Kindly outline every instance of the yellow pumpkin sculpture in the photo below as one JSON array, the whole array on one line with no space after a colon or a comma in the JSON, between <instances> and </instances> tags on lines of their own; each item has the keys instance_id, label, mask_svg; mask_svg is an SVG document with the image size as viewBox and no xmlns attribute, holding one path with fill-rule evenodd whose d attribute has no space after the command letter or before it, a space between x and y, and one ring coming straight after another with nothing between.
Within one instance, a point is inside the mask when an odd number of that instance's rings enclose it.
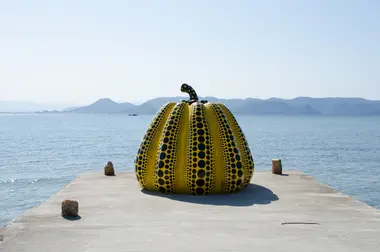
<instances>
[{"instance_id":1,"label":"yellow pumpkin sculpture","mask_svg":"<svg viewBox=\"0 0 380 252\"><path fill-rule=\"evenodd\" d=\"M190 101L170 102L164 105L157 113L150 124L139 149L135 161L135 169L137 180L143 189L171 193L201 195L238 192L250 183L254 169L254 164L247 140L233 115L227 107L220 103L213 103L205 101L199 101L196 93L193 88L186 84L182 84L181 91L190 94Z\"/></svg>"}]
</instances>

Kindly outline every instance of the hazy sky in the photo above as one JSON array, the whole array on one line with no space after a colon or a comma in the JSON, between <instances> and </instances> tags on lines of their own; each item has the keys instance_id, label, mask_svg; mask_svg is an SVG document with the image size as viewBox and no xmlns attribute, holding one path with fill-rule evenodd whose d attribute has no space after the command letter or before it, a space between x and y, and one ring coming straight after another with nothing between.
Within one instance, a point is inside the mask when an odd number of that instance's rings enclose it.
<instances>
[{"instance_id":1,"label":"hazy sky","mask_svg":"<svg viewBox=\"0 0 380 252\"><path fill-rule=\"evenodd\" d=\"M101 1L71 0L59 1L23 0L0 0L0 100L24 100L40 102L57 102L69 104L87 104L99 98L108 97L117 101L143 101L154 97L182 95L180 88L181 83L186 82L194 87L200 96L214 96L222 98L269 97L293 98L297 96L326 97L362 97L370 99L380 99L380 1L360 0L299 0L257 1L221 0L125 1L107 0Z\"/></svg>"}]
</instances>

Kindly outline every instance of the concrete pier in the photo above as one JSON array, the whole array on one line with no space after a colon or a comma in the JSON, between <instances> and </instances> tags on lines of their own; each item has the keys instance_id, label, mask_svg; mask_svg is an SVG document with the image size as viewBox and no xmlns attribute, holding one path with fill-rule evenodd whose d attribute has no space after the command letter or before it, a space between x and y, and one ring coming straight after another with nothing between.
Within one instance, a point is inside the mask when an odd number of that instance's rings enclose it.
<instances>
[{"instance_id":1,"label":"concrete pier","mask_svg":"<svg viewBox=\"0 0 380 252\"><path fill-rule=\"evenodd\" d=\"M276 175L269 172L255 172L252 183L245 191L235 195L197 196L167 196L159 194L142 192L138 185L134 174L120 172L114 177L105 176L101 171L84 173L41 205L28 211L0 231L0 251L15 252L27 251L36 252L46 251L53 252L66 251L90 252L105 251L171 251L175 252L192 251L289 251L293 252L298 251L380 251L380 211L317 182L311 177L297 171L287 171L282 175ZM61 202L66 199L78 200L80 218L70 220L61 217Z\"/></svg>"}]
</instances>

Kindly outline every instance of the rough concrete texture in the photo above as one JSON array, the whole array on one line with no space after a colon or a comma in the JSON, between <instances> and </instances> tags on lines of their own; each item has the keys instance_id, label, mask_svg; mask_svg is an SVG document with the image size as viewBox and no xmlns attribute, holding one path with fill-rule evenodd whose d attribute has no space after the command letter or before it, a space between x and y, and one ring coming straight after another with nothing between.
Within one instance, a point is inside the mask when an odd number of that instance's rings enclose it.
<instances>
[{"instance_id":1,"label":"rough concrete texture","mask_svg":"<svg viewBox=\"0 0 380 252\"><path fill-rule=\"evenodd\" d=\"M51 252L56 251L156 251L287 251L380 251L380 211L360 202L317 182L312 178L296 171L283 175L274 175L269 172L255 172L252 184L242 193L231 195L203 196L167 196L159 194L141 192L133 173L121 173L115 177L107 177L100 173L84 173L43 204L26 212L1 231L0 251L29 251L34 252L47 251ZM61 201L68 198L78 200L81 205L79 214L81 218L65 219L60 216Z\"/></svg>"}]
</instances>

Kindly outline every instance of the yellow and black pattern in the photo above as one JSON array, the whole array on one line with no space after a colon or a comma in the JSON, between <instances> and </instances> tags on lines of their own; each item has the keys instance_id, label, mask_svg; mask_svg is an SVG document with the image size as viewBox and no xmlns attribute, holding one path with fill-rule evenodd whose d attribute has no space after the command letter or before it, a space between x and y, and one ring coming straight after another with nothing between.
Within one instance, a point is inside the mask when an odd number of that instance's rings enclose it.
<instances>
[{"instance_id":1,"label":"yellow and black pattern","mask_svg":"<svg viewBox=\"0 0 380 252\"><path fill-rule=\"evenodd\" d=\"M254 170L254 163L252 155L248 144L245 136L235 117L234 116L228 108L222 104L219 104L219 106L227 117L232 127L233 127L237 130L234 131L235 136L238 141L238 145L242 155L242 161L244 169L244 178L243 187L246 187L250 182L252 178Z\"/></svg>"},{"instance_id":2,"label":"yellow and black pattern","mask_svg":"<svg viewBox=\"0 0 380 252\"><path fill-rule=\"evenodd\" d=\"M187 167L185 173L185 177L188 189L195 195L207 195L213 188L215 181L215 166L212 154L214 150L212 144L212 140L210 135L208 123L205 116L205 109L203 103L197 102L190 105L190 129L188 137Z\"/></svg>"},{"instance_id":3,"label":"yellow and black pattern","mask_svg":"<svg viewBox=\"0 0 380 252\"><path fill-rule=\"evenodd\" d=\"M219 106L220 105L215 103L211 105L217 118L221 143L221 151L223 152L223 156L225 168L224 167L225 187L225 191L229 193L235 192L239 190L243 187L244 175L243 165L241 161L241 155L237 145L231 129L225 115Z\"/></svg>"},{"instance_id":4,"label":"yellow and black pattern","mask_svg":"<svg viewBox=\"0 0 380 252\"><path fill-rule=\"evenodd\" d=\"M182 112L185 106L185 103L178 103L171 112L165 125L162 134L160 143L158 149L154 174L154 183L157 190L166 193L174 193L176 188L175 184L175 178L177 166L176 162L177 160L177 151L178 141L181 141L178 137L181 120Z\"/></svg>"},{"instance_id":5,"label":"yellow and black pattern","mask_svg":"<svg viewBox=\"0 0 380 252\"><path fill-rule=\"evenodd\" d=\"M251 181L254 170L254 163L248 143L237 121L231 112L223 104L204 101L199 101L196 93L189 85L183 84L180 89L190 95L190 100L185 100L178 103L170 102L163 106L151 122L139 148L135 161L135 170L137 179L142 188L167 193L173 193L201 195L224 193L234 193L247 186Z\"/></svg>"},{"instance_id":6,"label":"yellow and black pattern","mask_svg":"<svg viewBox=\"0 0 380 252\"><path fill-rule=\"evenodd\" d=\"M160 109L149 125L146 133L144 136L136 157L135 160L135 170L137 179L141 186L145 189L147 188L147 183L146 179L147 175L148 157L149 152L153 151L152 146L154 142L153 139L156 134L161 134L161 132L158 132L159 125L166 119L165 115L172 106L172 103L168 103Z\"/></svg>"},{"instance_id":7,"label":"yellow and black pattern","mask_svg":"<svg viewBox=\"0 0 380 252\"><path fill-rule=\"evenodd\" d=\"M188 93L190 97L190 101L198 101L198 97L194 89L190 86L184 83L184 84L181 85L181 91L184 92Z\"/></svg>"}]
</instances>

